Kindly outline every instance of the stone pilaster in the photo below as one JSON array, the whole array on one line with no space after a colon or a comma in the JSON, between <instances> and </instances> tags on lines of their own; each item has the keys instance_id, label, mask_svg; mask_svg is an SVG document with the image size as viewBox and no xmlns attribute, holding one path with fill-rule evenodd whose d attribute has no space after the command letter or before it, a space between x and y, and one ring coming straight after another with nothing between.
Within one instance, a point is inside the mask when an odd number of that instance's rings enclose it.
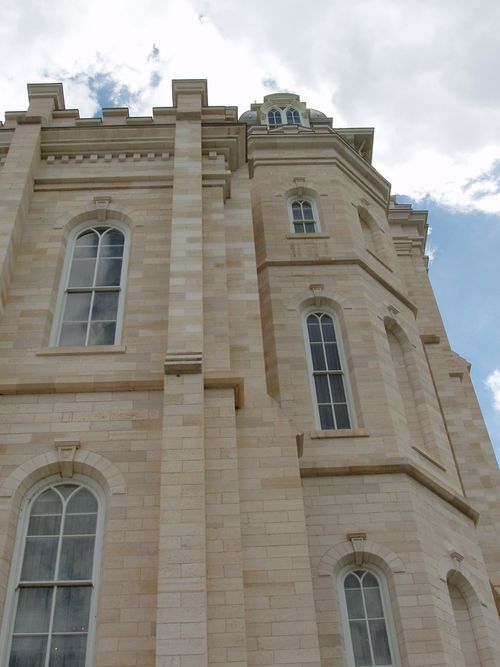
<instances>
[{"instance_id":1,"label":"stone pilaster","mask_svg":"<svg viewBox=\"0 0 500 667\"><path fill-rule=\"evenodd\" d=\"M207 664L207 604L205 512L204 394L202 368L203 334L202 190L201 131L201 111L206 102L206 83L201 81L177 81L172 84L176 119L169 295L167 353L165 363L163 439L161 471L159 562L158 573L157 650L156 667L201 667Z\"/></svg>"},{"instance_id":2,"label":"stone pilaster","mask_svg":"<svg viewBox=\"0 0 500 667\"><path fill-rule=\"evenodd\" d=\"M28 91L30 103L28 111L19 117L4 165L0 173L0 310L3 310L8 293L16 253L22 233L23 224L28 212L31 200L35 175L39 165L40 157L41 125L51 121L53 110L64 108L64 103L61 84L29 84Z\"/></svg>"},{"instance_id":3,"label":"stone pilaster","mask_svg":"<svg viewBox=\"0 0 500 667\"><path fill-rule=\"evenodd\" d=\"M222 188L208 187L204 189L203 257L204 289L205 448L206 458L205 478L206 482L208 623L209 664L219 667L245 667L247 663L242 543L241 532L235 394L233 387L224 388L224 384L231 379L230 360L228 297L224 204Z\"/></svg>"}]
</instances>

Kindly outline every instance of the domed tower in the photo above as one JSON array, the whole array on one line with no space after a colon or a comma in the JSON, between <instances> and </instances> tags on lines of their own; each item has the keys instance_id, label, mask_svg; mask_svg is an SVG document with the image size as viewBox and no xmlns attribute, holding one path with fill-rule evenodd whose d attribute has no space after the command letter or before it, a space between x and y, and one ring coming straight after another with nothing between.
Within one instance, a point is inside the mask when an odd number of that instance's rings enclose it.
<instances>
[{"instance_id":1,"label":"domed tower","mask_svg":"<svg viewBox=\"0 0 500 667\"><path fill-rule=\"evenodd\" d=\"M390 184L372 166L373 128L336 128L324 113L309 108L296 94L276 93L255 104L239 118L248 124L248 159L268 392L300 435L299 455L322 665L422 664L415 654L432 644L439 665L465 659L465 665L481 664L497 642L492 633L482 648L479 638L490 624L499 625L489 588L499 582L498 552L490 533L492 512L498 512L498 499L490 499L473 467L497 475L497 466L483 424L466 418L477 408L466 365L450 348L428 278L425 252L427 213L396 202L390 195ZM376 611L367 600L372 594L380 600ZM488 598L477 619L478 599ZM465 622L466 609L473 620Z\"/></svg>"}]
</instances>

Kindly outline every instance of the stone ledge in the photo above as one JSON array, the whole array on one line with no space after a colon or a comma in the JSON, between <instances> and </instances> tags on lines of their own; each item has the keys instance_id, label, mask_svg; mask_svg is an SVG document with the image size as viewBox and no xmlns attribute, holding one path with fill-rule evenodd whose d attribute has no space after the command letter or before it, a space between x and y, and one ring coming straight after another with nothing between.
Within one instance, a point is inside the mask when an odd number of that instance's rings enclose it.
<instances>
[{"instance_id":1,"label":"stone ledge","mask_svg":"<svg viewBox=\"0 0 500 667\"><path fill-rule=\"evenodd\" d=\"M125 345L101 345L97 346L88 346L46 347L41 349L35 353L35 356L59 356L82 355L104 354L125 353L127 349Z\"/></svg>"},{"instance_id":2,"label":"stone ledge","mask_svg":"<svg viewBox=\"0 0 500 667\"><path fill-rule=\"evenodd\" d=\"M318 257L314 258L292 258L284 260L265 260L257 266L257 274L265 269L271 267L308 266L356 265L360 267L386 289L395 296L411 310L417 314L417 306L396 287L390 284L364 261L356 257L335 259L330 257Z\"/></svg>"},{"instance_id":3,"label":"stone ledge","mask_svg":"<svg viewBox=\"0 0 500 667\"><path fill-rule=\"evenodd\" d=\"M334 429L315 431L310 431L308 436L312 439L330 439L335 438L358 437L369 437L369 433L365 429L361 429Z\"/></svg>"},{"instance_id":4,"label":"stone ledge","mask_svg":"<svg viewBox=\"0 0 500 667\"><path fill-rule=\"evenodd\" d=\"M213 370L211 371L206 371L204 375L204 385L205 389L221 389L232 388L234 392L234 400L236 409L243 407L244 399L244 381L243 377L231 375L231 371L221 370Z\"/></svg>"},{"instance_id":5,"label":"stone ledge","mask_svg":"<svg viewBox=\"0 0 500 667\"><path fill-rule=\"evenodd\" d=\"M289 233L286 235L286 239L293 240L320 239L329 239L330 235L322 233L315 232L313 233Z\"/></svg>"},{"instance_id":6,"label":"stone ledge","mask_svg":"<svg viewBox=\"0 0 500 667\"><path fill-rule=\"evenodd\" d=\"M480 514L466 499L445 486L438 480L428 473L422 470L407 459L402 458L396 461L381 463L339 466L315 465L312 460L302 459L300 463L300 473L302 478L315 477L328 477L394 474L404 474L418 482L457 509L477 524Z\"/></svg>"},{"instance_id":7,"label":"stone ledge","mask_svg":"<svg viewBox=\"0 0 500 667\"><path fill-rule=\"evenodd\" d=\"M163 376L140 378L134 377L119 379L107 376L80 375L78 379L58 379L47 381L32 378L5 380L0 383L0 395L73 393L106 392L152 391L163 391Z\"/></svg>"}]
</instances>

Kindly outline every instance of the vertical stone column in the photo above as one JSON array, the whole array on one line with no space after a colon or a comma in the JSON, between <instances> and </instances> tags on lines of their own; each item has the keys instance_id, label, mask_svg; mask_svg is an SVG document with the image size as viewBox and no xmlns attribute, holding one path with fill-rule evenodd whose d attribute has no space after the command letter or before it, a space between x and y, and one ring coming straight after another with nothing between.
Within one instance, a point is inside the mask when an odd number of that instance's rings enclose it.
<instances>
[{"instance_id":1,"label":"vertical stone column","mask_svg":"<svg viewBox=\"0 0 500 667\"><path fill-rule=\"evenodd\" d=\"M29 109L23 117L19 117L17 123L4 166L0 172L0 311L3 310L7 297L17 248L22 232L23 223L28 214L36 171L39 166L40 159L41 125L50 122L53 109L64 109L62 84L28 84L28 93L30 102Z\"/></svg>"},{"instance_id":2,"label":"vertical stone column","mask_svg":"<svg viewBox=\"0 0 500 667\"><path fill-rule=\"evenodd\" d=\"M234 382L238 379L233 377L230 368L229 323L225 225L222 187L206 187L204 191L203 261L204 265L204 318L205 422L207 546L208 627L209 665L220 667L243 667L247 666L242 543L240 519L240 507L235 398Z\"/></svg>"},{"instance_id":3,"label":"vertical stone column","mask_svg":"<svg viewBox=\"0 0 500 667\"><path fill-rule=\"evenodd\" d=\"M161 475L157 632L157 667L202 667L207 664L207 605L205 512L204 398L202 367L203 335L202 190L201 125L201 108L207 105L206 83L202 81L173 81L173 103L177 110L176 120L168 320L168 338L165 365L163 437Z\"/></svg>"}]
</instances>

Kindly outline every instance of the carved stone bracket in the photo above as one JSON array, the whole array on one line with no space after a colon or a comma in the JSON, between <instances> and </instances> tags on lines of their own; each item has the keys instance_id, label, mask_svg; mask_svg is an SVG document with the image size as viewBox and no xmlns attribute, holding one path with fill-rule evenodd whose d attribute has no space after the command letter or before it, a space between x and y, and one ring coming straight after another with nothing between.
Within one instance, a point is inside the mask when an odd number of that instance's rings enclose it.
<instances>
[{"instance_id":1,"label":"carved stone bracket","mask_svg":"<svg viewBox=\"0 0 500 667\"><path fill-rule=\"evenodd\" d=\"M303 188L305 185L305 178L303 177L294 177L293 181L296 187L296 191L299 197L303 195Z\"/></svg>"},{"instance_id":2,"label":"carved stone bracket","mask_svg":"<svg viewBox=\"0 0 500 667\"><path fill-rule=\"evenodd\" d=\"M396 307L391 304L385 304L387 305L387 309L390 314L392 317L396 317L400 312Z\"/></svg>"},{"instance_id":3,"label":"carved stone bracket","mask_svg":"<svg viewBox=\"0 0 500 667\"><path fill-rule=\"evenodd\" d=\"M324 285L322 284L311 284L310 283L309 288L313 294L314 298L314 305L316 306L320 306L321 304L321 299L324 287Z\"/></svg>"},{"instance_id":4,"label":"carved stone bracket","mask_svg":"<svg viewBox=\"0 0 500 667\"><path fill-rule=\"evenodd\" d=\"M73 476L74 468L74 461L76 452L80 447L80 440L55 440L54 443L58 453L58 459L61 477L66 478L70 478Z\"/></svg>"},{"instance_id":5,"label":"carved stone bracket","mask_svg":"<svg viewBox=\"0 0 500 667\"><path fill-rule=\"evenodd\" d=\"M202 352L167 352L164 364L164 371L166 375L175 375L201 373L202 369Z\"/></svg>"},{"instance_id":6,"label":"carved stone bracket","mask_svg":"<svg viewBox=\"0 0 500 667\"><path fill-rule=\"evenodd\" d=\"M464 560L464 556L460 553L454 550L449 553L449 555L454 564L455 570L460 571L462 561Z\"/></svg>"},{"instance_id":7,"label":"carved stone bracket","mask_svg":"<svg viewBox=\"0 0 500 667\"><path fill-rule=\"evenodd\" d=\"M301 432L296 434L296 442L298 458L302 458L303 454L304 436L304 434L305 433Z\"/></svg>"},{"instance_id":8,"label":"carved stone bracket","mask_svg":"<svg viewBox=\"0 0 500 667\"><path fill-rule=\"evenodd\" d=\"M350 541L353 548L354 553L355 557L355 562L357 565L361 565L363 561L364 549L364 543L366 539L366 532L356 532L354 533L348 533L346 537Z\"/></svg>"},{"instance_id":9,"label":"carved stone bracket","mask_svg":"<svg viewBox=\"0 0 500 667\"><path fill-rule=\"evenodd\" d=\"M98 221L104 221L107 216L107 210L109 205L111 201L111 196L94 196L94 202L96 209Z\"/></svg>"}]
</instances>

